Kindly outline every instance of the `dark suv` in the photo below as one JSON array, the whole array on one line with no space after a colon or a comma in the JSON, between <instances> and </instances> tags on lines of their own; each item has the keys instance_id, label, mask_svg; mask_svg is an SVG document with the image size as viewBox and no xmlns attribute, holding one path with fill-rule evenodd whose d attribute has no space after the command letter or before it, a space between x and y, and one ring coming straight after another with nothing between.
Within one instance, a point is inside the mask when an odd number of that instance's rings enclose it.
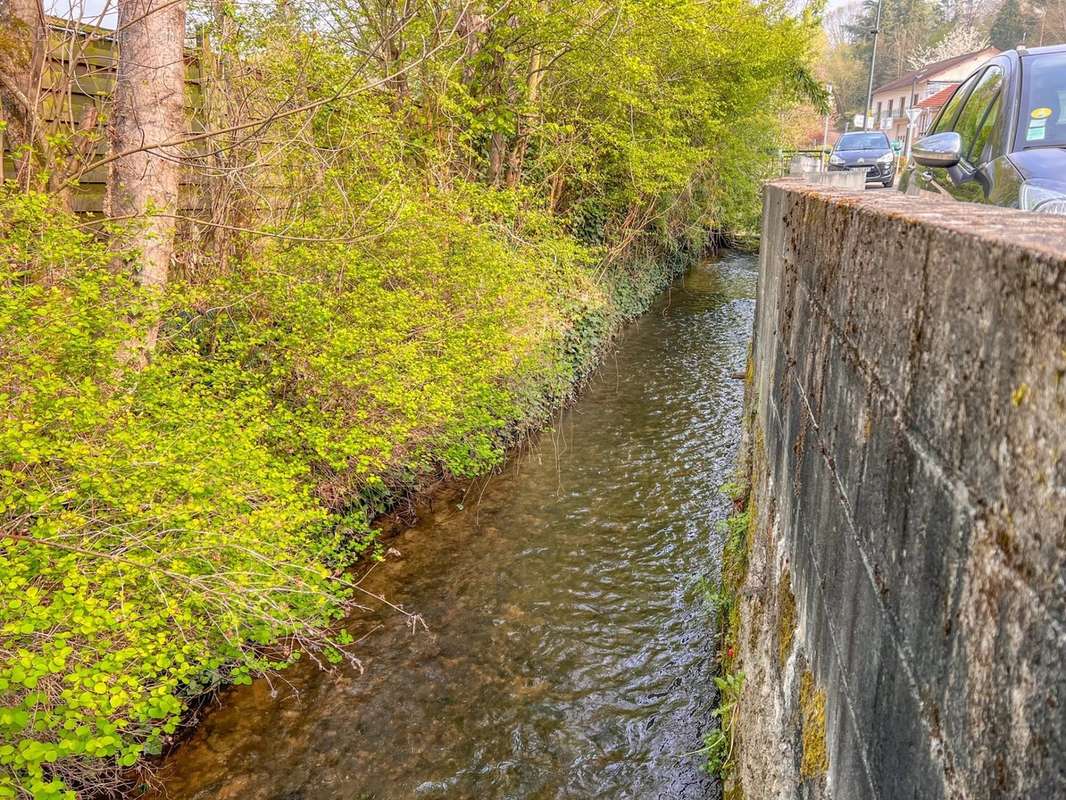
<instances>
[{"instance_id":1,"label":"dark suv","mask_svg":"<svg viewBox=\"0 0 1066 800\"><path fill-rule=\"evenodd\" d=\"M892 184L895 173L895 155L886 133L876 131L858 132L843 133L834 147L829 160L829 171L860 170L866 172L866 182L880 182L886 187Z\"/></svg>"},{"instance_id":2,"label":"dark suv","mask_svg":"<svg viewBox=\"0 0 1066 800\"><path fill-rule=\"evenodd\" d=\"M984 64L959 86L931 126L930 134L914 143L911 162L901 177L899 189L909 194L935 193L966 201L979 202L1046 213L1066 214L1066 44L1050 47L1012 50L1002 53Z\"/></svg>"}]
</instances>

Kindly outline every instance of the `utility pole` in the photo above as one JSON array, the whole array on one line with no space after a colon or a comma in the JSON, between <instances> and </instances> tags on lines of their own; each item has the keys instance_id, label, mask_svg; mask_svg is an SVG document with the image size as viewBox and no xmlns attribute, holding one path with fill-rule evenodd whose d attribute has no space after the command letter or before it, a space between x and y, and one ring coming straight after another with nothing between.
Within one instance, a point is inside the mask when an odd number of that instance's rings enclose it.
<instances>
[{"instance_id":1,"label":"utility pole","mask_svg":"<svg viewBox=\"0 0 1066 800\"><path fill-rule=\"evenodd\" d=\"M864 121L863 130L869 130L870 126L870 109L872 102L872 97L876 56L877 39L879 32L882 7L883 0L878 0L877 5L875 26L871 32L873 37L872 42L869 72L868 89L866 104L864 111Z\"/></svg>"},{"instance_id":2,"label":"utility pole","mask_svg":"<svg viewBox=\"0 0 1066 800\"><path fill-rule=\"evenodd\" d=\"M825 86L827 97L827 104L824 125L822 152L820 154L820 165L823 171L827 171L827 157L825 152L828 148L828 137L830 118L833 101L833 87L831 83L827 83Z\"/></svg>"}]
</instances>

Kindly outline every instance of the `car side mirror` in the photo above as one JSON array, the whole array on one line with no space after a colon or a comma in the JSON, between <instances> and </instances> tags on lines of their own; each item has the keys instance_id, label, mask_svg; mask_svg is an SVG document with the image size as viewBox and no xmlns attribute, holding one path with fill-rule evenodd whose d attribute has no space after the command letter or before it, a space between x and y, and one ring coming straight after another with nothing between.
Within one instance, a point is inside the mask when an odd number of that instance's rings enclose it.
<instances>
[{"instance_id":1,"label":"car side mirror","mask_svg":"<svg viewBox=\"0 0 1066 800\"><path fill-rule=\"evenodd\" d=\"M913 144L912 151L913 158L916 163L924 166L945 168L955 166L961 160L962 144L961 137L957 132L949 131L924 137Z\"/></svg>"}]
</instances>

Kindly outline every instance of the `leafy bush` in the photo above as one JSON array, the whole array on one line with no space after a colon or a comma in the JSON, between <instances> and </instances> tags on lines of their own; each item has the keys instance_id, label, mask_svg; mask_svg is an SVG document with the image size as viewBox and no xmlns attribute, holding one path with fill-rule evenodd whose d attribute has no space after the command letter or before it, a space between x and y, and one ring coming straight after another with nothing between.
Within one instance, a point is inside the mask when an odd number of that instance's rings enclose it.
<instances>
[{"instance_id":1,"label":"leafy bush","mask_svg":"<svg viewBox=\"0 0 1066 800\"><path fill-rule=\"evenodd\" d=\"M372 251L334 244L275 242L213 281L172 285L163 296L151 296L109 268L113 254L40 196L5 193L0 201L0 522L0 690L0 797L70 798L79 784L107 785L144 753L158 753L192 698L224 682L246 682L254 672L282 666L306 651L336 658L346 641L329 630L352 596L342 570L374 545L370 519L427 471L469 476L497 465L512 438L541 421L587 371L625 314L637 313L668 273L593 269L595 254L541 219L538 239L520 247L470 215L486 219L493 197L466 197L463 220L447 202L402 216L397 234L376 239ZM129 364L131 343L157 322L162 324L158 352L143 369Z\"/></svg>"},{"instance_id":2,"label":"leafy bush","mask_svg":"<svg viewBox=\"0 0 1066 800\"><path fill-rule=\"evenodd\" d=\"M0 402L0 507L4 540L0 556L0 691L0 760L10 771L0 778L0 798L21 790L40 798L70 796L62 781L72 757L90 757L113 769L132 764L141 752L159 752L162 736L174 731L187 698L224 680L244 682L252 672L294 658L293 644L326 645L328 638L316 630L337 615L347 590L332 579L328 562L338 566L365 544L369 528L359 520L356 544L341 539L335 519L315 499L304 462L270 446L270 433L281 421L263 387L235 378L232 363L192 370L180 352L163 356L142 372L125 368L123 350L151 320L153 304L125 278L109 270L110 254L39 197L6 194L0 204Z\"/></svg>"}]
</instances>

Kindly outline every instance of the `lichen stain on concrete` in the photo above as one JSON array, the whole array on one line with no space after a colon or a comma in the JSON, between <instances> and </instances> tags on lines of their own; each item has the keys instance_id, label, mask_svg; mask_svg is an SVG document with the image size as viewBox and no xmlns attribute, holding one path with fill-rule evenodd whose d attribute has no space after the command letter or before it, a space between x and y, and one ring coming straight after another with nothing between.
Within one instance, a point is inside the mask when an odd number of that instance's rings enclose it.
<instances>
[{"instance_id":1,"label":"lichen stain on concrete","mask_svg":"<svg viewBox=\"0 0 1066 800\"><path fill-rule=\"evenodd\" d=\"M741 782L734 777L726 781L723 787L723 792L722 796L723 800L746 800Z\"/></svg>"},{"instance_id":2,"label":"lichen stain on concrete","mask_svg":"<svg viewBox=\"0 0 1066 800\"><path fill-rule=\"evenodd\" d=\"M802 756L800 770L801 777L806 780L826 774L829 766L826 744L826 729L825 716L826 694L824 690L817 687L812 673L808 670L802 674L800 689L800 708L802 716Z\"/></svg>"},{"instance_id":3,"label":"lichen stain on concrete","mask_svg":"<svg viewBox=\"0 0 1066 800\"><path fill-rule=\"evenodd\" d=\"M790 572L786 569L781 572L779 579L777 591L778 605L778 623L777 628L778 650L778 660L781 667L785 665L791 652L795 634L796 622L796 604L794 595L791 589Z\"/></svg>"}]
</instances>

